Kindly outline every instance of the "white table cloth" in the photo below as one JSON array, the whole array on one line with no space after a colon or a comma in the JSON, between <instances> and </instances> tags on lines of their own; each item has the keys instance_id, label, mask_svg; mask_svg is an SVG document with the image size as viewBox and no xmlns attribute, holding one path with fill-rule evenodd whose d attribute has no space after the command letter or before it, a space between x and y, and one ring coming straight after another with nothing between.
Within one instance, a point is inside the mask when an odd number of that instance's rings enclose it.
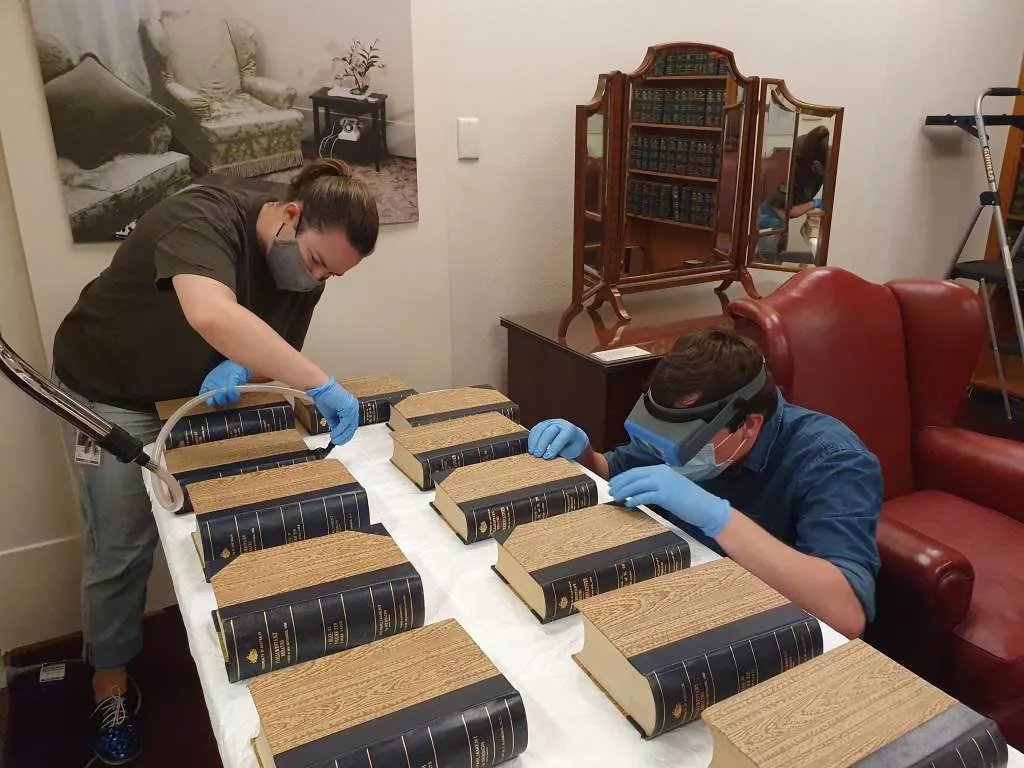
<instances>
[{"instance_id":1,"label":"white table cloth","mask_svg":"<svg viewBox=\"0 0 1024 768\"><path fill-rule=\"evenodd\" d=\"M579 615L542 626L491 569L496 559L496 544L490 540L466 547L429 505L434 492L421 492L389 461L393 445L386 425L360 428L351 443L333 450L330 456L341 460L367 491L372 521L383 523L422 577L427 624L449 617L457 619L523 697L529 728L529 746L517 763L524 768L564 768L568 766L646 766L661 768L706 768L713 754L710 734L701 721L646 742L570 657L582 647L583 631ZM191 536L196 527L194 514L174 515L154 504L154 512L192 654L195 660L211 723L225 768L259 768L250 742L260 729L257 714L245 683L229 683L211 617L216 606L212 590L205 581ZM693 565L715 559L717 555L688 536ZM846 641L840 634L822 624L825 651ZM1024 755L1011 751L1010 767L1024 768ZM306 439L310 446L326 445L326 435ZM608 500L606 483L598 479L602 502Z\"/></svg>"}]
</instances>

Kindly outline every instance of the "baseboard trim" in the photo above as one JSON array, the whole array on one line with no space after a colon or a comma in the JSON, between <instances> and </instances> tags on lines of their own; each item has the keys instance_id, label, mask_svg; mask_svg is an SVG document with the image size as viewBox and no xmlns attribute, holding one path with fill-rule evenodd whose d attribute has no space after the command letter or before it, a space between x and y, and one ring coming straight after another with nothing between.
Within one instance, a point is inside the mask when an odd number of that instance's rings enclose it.
<instances>
[{"instance_id":1,"label":"baseboard trim","mask_svg":"<svg viewBox=\"0 0 1024 768\"><path fill-rule=\"evenodd\" d=\"M81 535L74 535L50 539L4 550L0 550L0 558L11 555L20 554L34 550L39 549L66 544L74 541L81 540Z\"/></svg>"}]
</instances>

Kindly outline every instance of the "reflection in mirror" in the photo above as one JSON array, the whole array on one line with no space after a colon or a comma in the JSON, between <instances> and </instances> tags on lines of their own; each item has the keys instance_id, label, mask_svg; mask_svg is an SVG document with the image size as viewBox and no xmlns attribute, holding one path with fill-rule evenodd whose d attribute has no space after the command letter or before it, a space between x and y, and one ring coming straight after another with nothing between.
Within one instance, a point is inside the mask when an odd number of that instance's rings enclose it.
<instances>
[{"instance_id":1,"label":"reflection in mirror","mask_svg":"<svg viewBox=\"0 0 1024 768\"><path fill-rule=\"evenodd\" d=\"M587 153L586 160L587 166L585 196L585 209L594 212L599 211L603 203L603 194L606 152L605 147L606 137L604 115L599 112L590 115L587 120L587 132L586 143Z\"/></svg>"},{"instance_id":2,"label":"reflection in mirror","mask_svg":"<svg viewBox=\"0 0 1024 768\"><path fill-rule=\"evenodd\" d=\"M760 202L757 213L757 237L754 256L757 263L800 267L819 263L818 249L821 223L824 210L823 191L830 168L830 147L835 118L812 114L791 101L778 85L770 85L766 102L766 114L761 146L761 177L758 191Z\"/></svg>"},{"instance_id":3,"label":"reflection in mirror","mask_svg":"<svg viewBox=\"0 0 1024 768\"><path fill-rule=\"evenodd\" d=\"M741 184L743 165L740 158L744 128L746 88L739 84L734 77L728 76L726 88L726 104L724 109L721 170L717 193L717 209L715 219L715 230L714 251L721 260L729 260L732 255L733 245L732 240Z\"/></svg>"},{"instance_id":4,"label":"reflection in mirror","mask_svg":"<svg viewBox=\"0 0 1024 768\"><path fill-rule=\"evenodd\" d=\"M660 51L650 67L631 77L628 94L629 125L627 136L626 225L620 252L620 273L628 279L687 270L713 271L725 268L731 261L733 225L741 190L742 164L739 157L748 93L732 71L728 54L701 47L673 46Z\"/></svg>"}]
</instances>

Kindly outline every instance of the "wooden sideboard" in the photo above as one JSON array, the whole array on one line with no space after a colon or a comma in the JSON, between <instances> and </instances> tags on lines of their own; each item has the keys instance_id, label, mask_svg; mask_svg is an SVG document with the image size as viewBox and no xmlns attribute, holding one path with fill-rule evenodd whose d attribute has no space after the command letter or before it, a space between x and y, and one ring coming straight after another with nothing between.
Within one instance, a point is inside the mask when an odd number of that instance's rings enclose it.
<instances>
[{"instance_id":1,"label":"wooden sideboard","mask_svg":"<svg viewBox=\"0 0 1024 768\"><path fill-rule=\"evenodd\" d=\"M608 450L626 441L623 423L645 387L654 368L679 336L709 325L732 325L723 313L686 318L685 306L678 302L638 303L631 304L632 322L621 322L609 311L586 310L572 321L564 338L559 338L557 331L561 312L555 312L501 317L501 325L507 329L508 347L508 396L520 405L522 424L531 426L544 419L558 417L568 419L586 431L597 450ZM646 354L615 360L602 359L601 353L632 346L644 350Z\"/></svg>"}]
</instances>

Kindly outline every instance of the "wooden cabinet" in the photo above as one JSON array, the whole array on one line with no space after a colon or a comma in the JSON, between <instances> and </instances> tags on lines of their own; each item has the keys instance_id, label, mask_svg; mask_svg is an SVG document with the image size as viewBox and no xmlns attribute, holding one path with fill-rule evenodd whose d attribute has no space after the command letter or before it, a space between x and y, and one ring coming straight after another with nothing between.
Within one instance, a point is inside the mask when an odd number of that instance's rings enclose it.
<instances>
[{"instance_id":1,"label":"wooden cabinet","mask_svg":"<svg viewBox=\"0 0 1024 768\"><path fill-rule=\"evenodd\" d=\"M623 425L630 411L645 388L656 365L680 336L710 325L732 326L730 319L721 313L685 318L675 301L650 301L645 297L637 297L631 323L616 319L609 322L597 311L588 311L571 326L567 335L558 336L559 312L539 313L501 318L501 325L507 329L508 347L508 396L520 406L521 422L529 427L547 418L565 418L585 429L595 449L605 451L627 441ZM604 354L613 350L621 352L623 348L636 348L623 357Z\"/></svg>"},{"instance_id":2,"label":"wooden cabinet","mask_svg":"<svg viewBox=\"0 0 1024 768\"><path fill-rule=\"evenodd\" d=\"M826 263L843 116L842 108L811 105L792 96L782 80L742 75L730 50L704 44L676 43L650 47L640 67L632 73L613 72L600 75L592 101L577 107L572 299L558 326L563 336L571 320L588 303L595 309L607 300L621 320L631 319L621 295L704 282L717 282L719 291L738 280L752 297L758 295L749 271L751 267L790 271Z\"/></svg>"}]
</instances>

